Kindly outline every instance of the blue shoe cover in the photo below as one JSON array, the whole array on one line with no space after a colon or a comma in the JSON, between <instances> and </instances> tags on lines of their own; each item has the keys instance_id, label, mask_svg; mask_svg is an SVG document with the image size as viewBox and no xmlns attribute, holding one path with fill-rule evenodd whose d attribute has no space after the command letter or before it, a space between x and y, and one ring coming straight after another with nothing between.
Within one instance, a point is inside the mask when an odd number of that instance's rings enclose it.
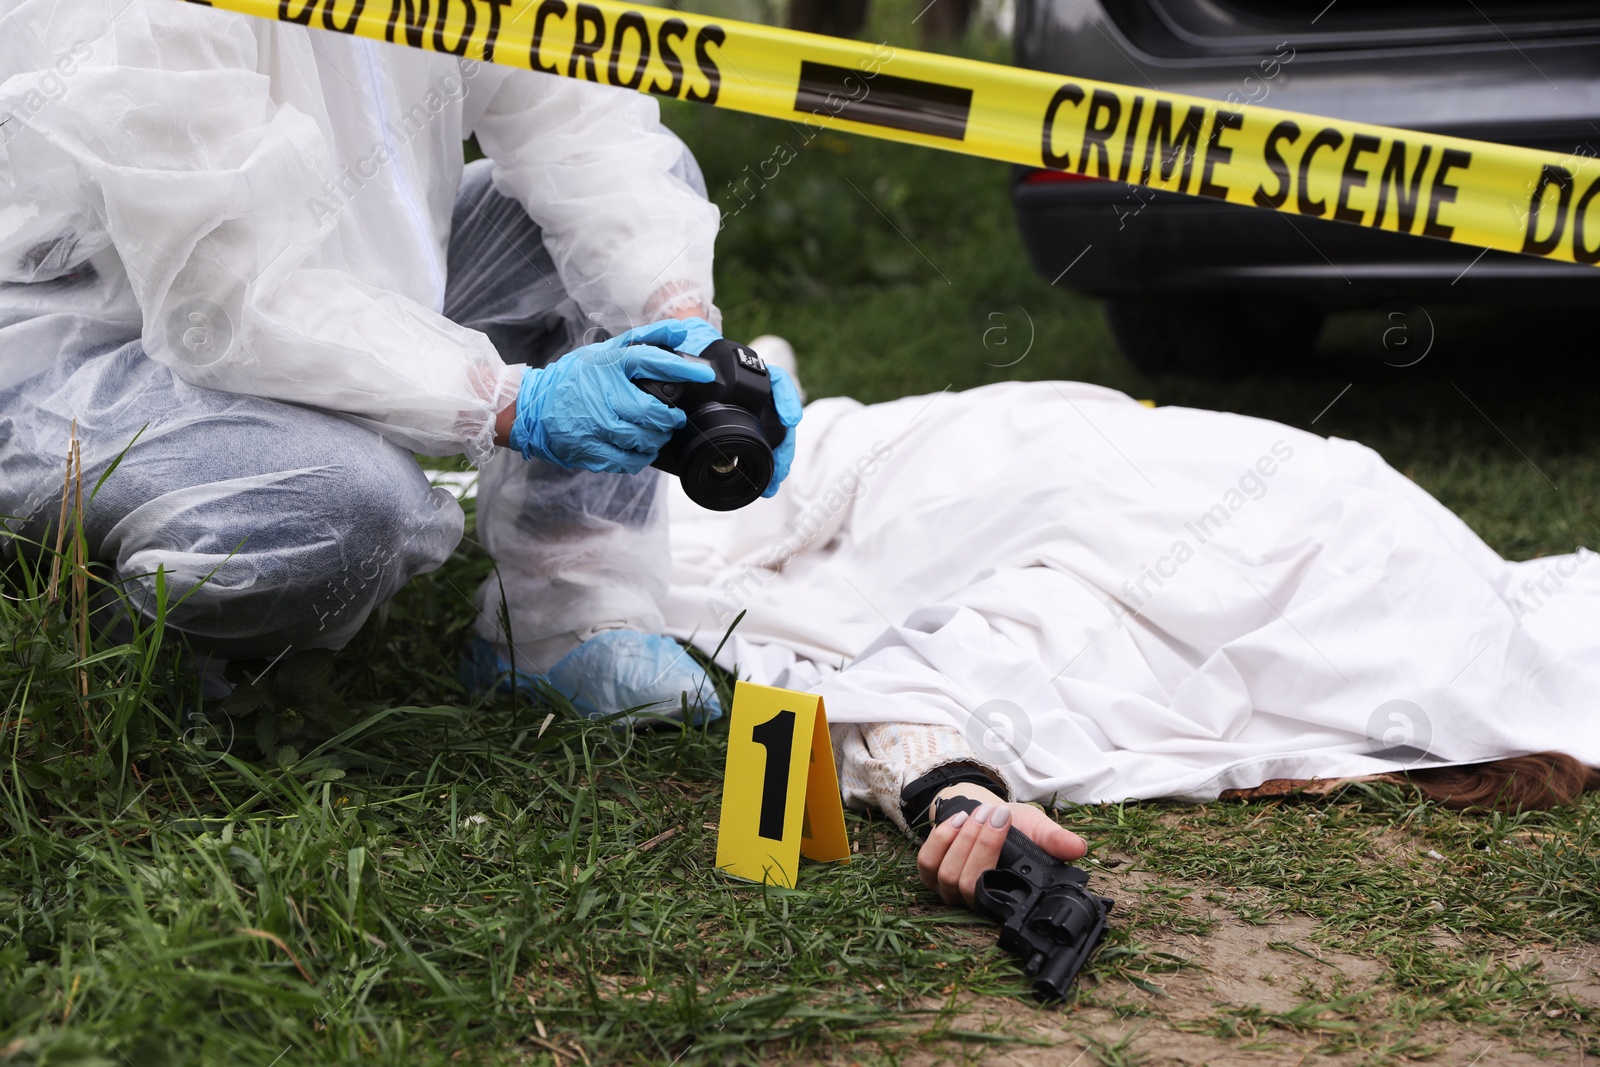
<instances>
[{"instance_id":1,"label":"blue shoe cover","mask_svg":"<svg viewBox=\"0 0 1600 1067\"><path fill-rule=\"evenodd\" d=\"M549 671L546 678L552 687L570 699L577 712L591 719L626 711L634 712L630 719L682 720L686 695L691 725L703 725L721 717L722 711L717 693L703 667L676 641L669 637L630 630L615 630L599 633L565 655Z\"/></svg>"},{"instance_id":2,"label":"blue shoe cover","mask_svg":"<svg viewBox=\"0 0 1600 1067\"><path fill-rule=\"evenodd\" d=\"M501 656L493 644L480 636L473 636L464 651L460 672L460 679L464 687L476 698L489 694L509 695L515 692L531 700L540 698L539 683L549 684L537 671L513 670L511 663Z\"/></svg>"},{"instance_id":3,"label":"blue shoe cover","mask_svg":"<svg viewBox=\"0 0 1600 1067\"><path fill-rule=\"evenodd\" d=\"M722 711L716 691L704 669L682 646L669 637L628 630L605 631L579 645L557 662L547 674L514 669L491 643L478 636L471 639L462 664L462 681L471 692L520 693L533 699L539 695L540 682L567 697L579 714L592 719L630 710L629 720L681 720L686 693L691 725L704 725L721 717Z\"/></svg>"}]
</instances>

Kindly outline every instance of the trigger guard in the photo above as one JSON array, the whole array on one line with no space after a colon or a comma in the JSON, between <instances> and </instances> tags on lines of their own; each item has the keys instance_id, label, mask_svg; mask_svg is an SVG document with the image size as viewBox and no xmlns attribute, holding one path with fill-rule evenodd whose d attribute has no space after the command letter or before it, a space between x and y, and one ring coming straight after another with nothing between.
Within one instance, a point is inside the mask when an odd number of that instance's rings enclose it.
<instances>
[{"instance_id":1,"label":"trigger guard","mask_svg":"<svg viewBox=\"0 0 1600 1067\"><path fill-rule=\"evenodd\" d=\"M1009 924L1015 916L1025 913L1026 907L1034 892L1032 885L1023 877L1006 869L996 867L981 873L975 886L974 899L982 911L991 918L1003 924Z\"/></svg>"}]
</instances>

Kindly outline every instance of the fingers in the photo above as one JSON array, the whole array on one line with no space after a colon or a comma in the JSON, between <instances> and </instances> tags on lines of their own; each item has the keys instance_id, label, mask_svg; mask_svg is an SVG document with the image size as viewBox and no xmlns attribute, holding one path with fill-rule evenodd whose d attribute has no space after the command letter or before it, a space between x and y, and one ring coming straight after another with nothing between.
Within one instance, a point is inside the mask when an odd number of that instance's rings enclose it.
<instances>
[{"instance_id":1,"label":"fingers","mask_svg":"<svg viewBox=\"0 0 1600 1067\"><path fill-rule=\"evenodd\" d=\"M648 436L659 438L654 448L659 449L671 433L685 424L687 417L684 411L670 406L652 395L630 385L610 397L612 411L625 426L618 428L637 427L647 432Z\"/></svg>"},{"instance_id":2,"label":"fingers","mask_svg":"<svg viewBox=\"0 0 1600 1067\"><path fill-rule=\"evenodd\" d=\"M783 441L774 449L774 473L762 496L768 498L774 496L791 470L795 451L795 428L803 417L803 408L792 378L781 368L769 365L774 403L781 422L788 430Z\"/></svg>"},{"instance_id":3,"label":"fingers","mask_svg":"<svg viewBox=\"0 0 1600 1067\"><path fill-rule=\"evenodd\" d=\"M620 363L626 376L631 379L646 378L663 381L694 382L711 382L715 377L715 371L710 364L647 345L633 345L622 350Z\"/></svg>"},{"instance_id":4,"label":"fingers","mask_svg":"<svg viewBox=\"0 0 1600 1067\"><path fill-rule=\"evenodd\" d=\"M677 350L688 355L701 355L707 347L716 341L722 339L722 335L709 321L699 317L692 317L681 320L686 328L686 336L684 341L676 346Z\"/></svg>"},{"instance_id":5,"label":"fingers","mask_svg":"<svg viewBox=\"0 0 1600 1067\"><path fill-rule=\"evenodd\" d=\"M684 422L683 413L664 404L649 395L630 388L638 397L616 397L613 409L601 415L566 420L561 429L562 452L561 461L564 465L594 471L635 474L648 466L671 437L673 430Z\"/></svg>"},{"instance_id":6,"label":"fingers","mask_svg":"<svg viewBox=\"0 0 1600 1067\"><path fill-rule=\"evenodd\" d=\"M674 432L685 424L687 415L681 410L670 406L630 383L608 395L611 418L600 418L592 433L607 444L631 454L621 466L627 473L635 473L652 462ZM630 349L626 351L658 352L653 349Z\"/></svg>"},{"instance_id":7,"label":"fingers","mask_svg":"<svg viewBox=\"0 0 1600 1067\"><path fill-rule=\"evenodd\" d=\"M1008 805L997 805L990 808L987 820L977 828L975 839L963 865L955 879L960 902L972 909L975 905L975 888L980 876L997 865L1012 819L1012 813Z\"/></svg>"},{"instance_id":8,"label":"fingers","mask_svg":"<svg viewBox=\"0 0 1600 1067\"><path fill-rule=\"evenodd\" d=\"M1014 826L1057 858L1066 861L1080 859L1088 850L1083 839L1056 824L1046 813L1028 804L984 803L969 815L963 812L935 827L918 853L918 874L924 885L937 893L948 904L974 908L978 877L998 864L1007 832Z\"/></svg>"},{"instance_id":9,"label":"fingers","mask_svg":"<svg viewBox=\"0 0 1600 1067\"><path fill-rule=\"evenodd\" d=\"M961 812L934 827L919 851L917 860L919 876L925 887L938 892L938 872L947 851L963 827L969 820L969 813Z\"/></svg>"},{"instance_id":10,"label":"fingers","mask_svg":"<svg viewBox=\"0 0 1600 1067\"><path fill-rule=\"evenodd\" d=\"M1080 859L1087 854L1088 847L1084 839L1060 826L1044 811L1030 805L1016 807L1013 814L1016 827L1058 860L1069 861Z\"/></svg>"},{"instance_id":11,"label":"fingers","mask_svg":"<svg viewBox=\"0 0 1600 1067\"><path fill-rule=\"evenodd\" d=\"M618 469L628 473L636 473L654 461L665 441L649 431L639 430L630 432L619 428L603 428L595 434L597 448L603 449L608 455L608 460Z\"/></svg>"},{"instance_id":12,"label":"fingers","mask_svg":"<svg viewBox=\"0 0 1600 1067\"><path fill-rule=\"evenodd\" d=\"M761 496L768 498L775 496L781 485L790 472L795 452L795 430L790 426L784 440L774 449L774 469L772 477Z\"/></svg>"},{"instance_id":13,"label":"fingers","mask_svg":"<svg viewBox=\"0 0 1600 1067\"><path fill-rule=\"evenodd\" d=\"M1011 819L1009 808L1004 805L983 804L972 813L955 832L938 861L932 886L946 903L973 907L975 886L979 875L997 864ZM946 826L963 817L957 814Z\"/></svg>"},{"instance_id":14,"label":"fingers","mask_svg":"<svg viewBox=\"0 0 1600 1067\"><path fill-rule=\"evenodd\" d=\"M626 331L611 340L611 344L621 347L646 345L676 349L683 343L689 331L683 320L673 319L664 319Z\"/></svg>"},{"instance_id":15,"label":"fingers","mask_svg":"<svg viewBox=\"0 0 1600 1067\"><path fill-rule=\"evenodd\" d=\"M803 406L793 379L782 368L768 364L768 369L771 380L774 405L784 426L792 428L799 424L803 415Z\"/></svg>"}]
</instances>

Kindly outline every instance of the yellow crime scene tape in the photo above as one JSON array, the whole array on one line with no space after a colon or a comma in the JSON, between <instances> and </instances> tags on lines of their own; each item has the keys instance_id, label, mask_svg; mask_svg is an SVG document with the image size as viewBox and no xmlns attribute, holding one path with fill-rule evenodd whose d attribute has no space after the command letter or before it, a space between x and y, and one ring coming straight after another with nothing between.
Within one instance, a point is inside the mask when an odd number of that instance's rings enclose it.
<instances>
[{"instance_id":1,"label":"yellow crime scene tape","mask_svg":"<svg viewBox=\"0 0 1600 1067\"><path fill-rule=\"evenodd\" d=\"M1080 79L659 8L598 0L210 0L209 6L423 50L524 68L826 128L1306 216L1583 264L1600 263L1600 160L1436 135Z\"/></svg>"}]
</instances>

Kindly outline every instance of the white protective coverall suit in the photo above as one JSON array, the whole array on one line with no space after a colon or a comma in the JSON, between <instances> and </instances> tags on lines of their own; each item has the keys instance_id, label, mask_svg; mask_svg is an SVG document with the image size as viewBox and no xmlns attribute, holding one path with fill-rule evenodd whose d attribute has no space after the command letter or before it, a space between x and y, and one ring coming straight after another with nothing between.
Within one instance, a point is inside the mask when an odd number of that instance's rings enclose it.
<instances>
[{"instance_id":1,"label":"white protective coverall suit","mask_svg":"<svg viewBox=\"0 0 1600 1067\"><path fill-rule=\"evenodd\" d=\"M13 530L34 537L55 514L74 419L88 485L140 435L88 511L91 547L136 596L149 596L158 567L169 585L169 625L220 657L274 656L287 647L339 647L409 576L438 567L458 542L464 519L450 494L432 489L409 453L468 454L483 465L478 532L501 568L481 594L480 635L505 642L497 624L503 587L521 663L542 668L588 633L611 625L659 633L668 549L656 470L633 476L568 471L493 448L495 415L513 402L523 371L607 333L698 307L713 316L711 257L719 216L684 145L660 124L656 102L638 94L164 0L26 0L0 3L0 480L0 508ZM463 138L473 133L491 161L463 169Z\"/></svg>"}]
</instances>

